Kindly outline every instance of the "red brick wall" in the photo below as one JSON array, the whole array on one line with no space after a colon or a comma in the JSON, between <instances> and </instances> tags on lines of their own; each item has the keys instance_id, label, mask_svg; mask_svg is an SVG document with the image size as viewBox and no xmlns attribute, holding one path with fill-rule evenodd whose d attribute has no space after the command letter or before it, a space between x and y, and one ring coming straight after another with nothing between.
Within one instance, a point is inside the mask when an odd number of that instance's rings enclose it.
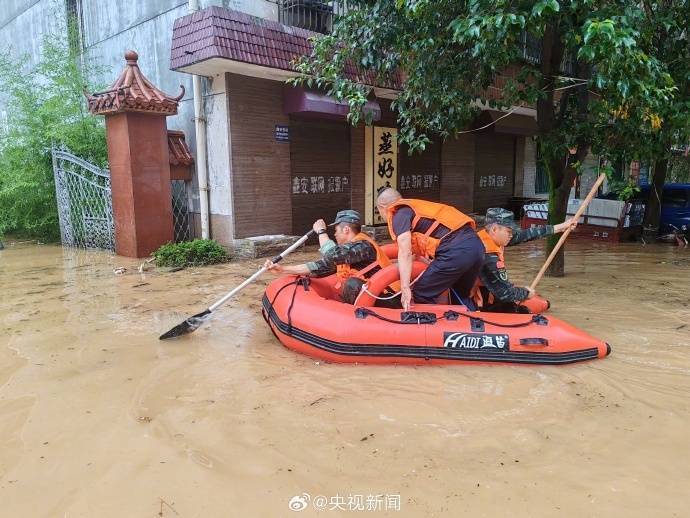
<instances>
[{"instance_id":1,"label":"red brick wall","mask_svg":"<svg viewBox=\"0 0 690 518\"><path fill-rule=\"evenodd\" d=\"M282 110L282 82L228 74L229 119L232 165L233 210L235 237L239 238L270 234L289 234L292 230L291 184L290 175L290 143L275 141L275 125L289 125L289 120Z\"/></svg>"}]
</instances>

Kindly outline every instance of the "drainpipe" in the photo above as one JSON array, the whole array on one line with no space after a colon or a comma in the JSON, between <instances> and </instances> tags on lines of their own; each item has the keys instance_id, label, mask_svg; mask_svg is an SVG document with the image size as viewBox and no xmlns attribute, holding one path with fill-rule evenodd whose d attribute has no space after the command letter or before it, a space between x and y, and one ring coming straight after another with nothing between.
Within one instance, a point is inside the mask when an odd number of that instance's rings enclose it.
<instances>
[{"instance_id":1,"label":"drainpipe","mask_svg":"<svg viewBox=\"0 0 690 518\"><path fill-rule=\"evenodd\" d=\"M201 76L194 74L193 79L194 116L196 135L197 173L200 201L202 239L209 239L210 235L209 230L209 213L207 155L206 121L203 109L203 101L201 85ZM193 13L199 10L199 0L188 0L188 12Z\"/></svg>"}]
</instances>

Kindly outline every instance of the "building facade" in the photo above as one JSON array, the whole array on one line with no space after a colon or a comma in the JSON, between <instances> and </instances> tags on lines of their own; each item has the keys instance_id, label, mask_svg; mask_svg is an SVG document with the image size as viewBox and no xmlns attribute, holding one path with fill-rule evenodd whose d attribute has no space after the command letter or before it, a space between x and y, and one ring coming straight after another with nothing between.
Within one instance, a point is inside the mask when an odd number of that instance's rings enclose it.
<instances>
[{"instance_id":1,"label":"building facade","mask_svg":"<svg viewBox=\"0 0 690 518\"><path fill-rule=\"evenodd\" d=\"M398 188L403 194L452 204L466 212L481 213L491 206L509 207L515 198L547 197L545 179L537 164L534 138L536 112L525 107L480 131L467 132L456 139L436 140L421 154L409 155L403 145L386 148L386 140L395 142L396 120L390 106L396 88L376 88L367 109L375 111L375 127L351 126L346 121L347 108L320 93L286 85L285 80L294 75L289 61L309 51L310 28L324 32L332 21L332 10L305 10L304 6L327 6L328 2L287 2L283 0L199 0L200 11L190 14L187 1L173 0L126 1L115 4L104 0L10 0L0 16L0 42L17 55L27 55L26 67L36 64L44 36L69 38L56 13L72 16L79 30L77 43L82 48L84 59L100 65L95 82L108 85L119 73L124 50L133 49L139 54L139 65L148 78L164 92L177 92L182 84L187 92L180 102L177 115L168 120L169 129L183 131L193 152L196 148L191 73L203 76L204 119L207 126L207 143L211 237L229 246L235 239L274 234L302 234L316 218L330 219L339 208L352 207L366 215L368 224L379 222L372 205L376 188L389 184ZM199 212L199 190L192 181L189 191L192 211ZM495 120L499 114L483 111L480 122ZM0 115L6 110L0 97Z\"/></svg>"}]
</instances>

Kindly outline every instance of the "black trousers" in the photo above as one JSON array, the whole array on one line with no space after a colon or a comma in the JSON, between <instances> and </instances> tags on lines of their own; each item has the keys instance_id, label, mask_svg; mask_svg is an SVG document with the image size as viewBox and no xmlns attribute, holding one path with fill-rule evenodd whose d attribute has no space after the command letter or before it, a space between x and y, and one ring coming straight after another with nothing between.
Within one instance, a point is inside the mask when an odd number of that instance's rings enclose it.
<instances>
[{"instance_id":1,"label":"black trousers","mask_svg":"<svg viewBox=\"0 0 690 518\"><path fill-rule=\"evenodd\" d=\"M437 297L445 291L451 288L460 299L452 302L465 304L469 309L476 309L470 298L470 293L475 283L484 260L485 250L483 243L474 230L469 227L464 227L441 243L436 252L436 256L422 275L412 287L414 303L434 303Z\"/></svg>"},{"instance_id":2,"label":"black trousers","mask_svg":"<svg viewBox=\"0 0 690 518\"><path fill-rule=\"evenodd\" d=\"M497 302L488 306L481 308L481 311L485 312L508 313L529 313L529 309L515 302Z\"/></svg>"}]
</instances>

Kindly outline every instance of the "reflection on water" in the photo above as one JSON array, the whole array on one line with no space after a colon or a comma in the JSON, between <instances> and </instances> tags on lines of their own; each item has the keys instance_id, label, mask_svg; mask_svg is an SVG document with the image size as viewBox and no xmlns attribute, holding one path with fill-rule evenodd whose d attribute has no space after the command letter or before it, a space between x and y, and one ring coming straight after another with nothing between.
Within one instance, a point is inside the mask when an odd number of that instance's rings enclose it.
<instances>
[{"instance_id":1,"label":"reflection on water","mask_svg":"<svg viewBox=\"0 0 690 518\"><path fill-rule=\"evenodd\" d=\"M553 302L553 314L612 344L613 354L604 360L563 367L506 366L388 367L325 364L281 348L259 315L263 281L251 285L195 333L174 341L159 342L158 335L209 305L257 269L261 260L169 273L137 271L140 262L103 253L68 250L52 246L13 245L0 252L0 460L0 495L5 516L156 516L163 498L169 516L289 516L288 501L295 495L400 494L402 510L371 514L407 516L674 515L685 514L690 456L688 391L690 387L690 250L632 244L610 247L579 242L569 246L566 278L543 280L539 290ZM543 260L543 242L508 250L511 279L528 285ZM295 261L308 259L313 252L296 254ZM316 517L313 507L301 514Z\"/></svg>"}]
</instances>

